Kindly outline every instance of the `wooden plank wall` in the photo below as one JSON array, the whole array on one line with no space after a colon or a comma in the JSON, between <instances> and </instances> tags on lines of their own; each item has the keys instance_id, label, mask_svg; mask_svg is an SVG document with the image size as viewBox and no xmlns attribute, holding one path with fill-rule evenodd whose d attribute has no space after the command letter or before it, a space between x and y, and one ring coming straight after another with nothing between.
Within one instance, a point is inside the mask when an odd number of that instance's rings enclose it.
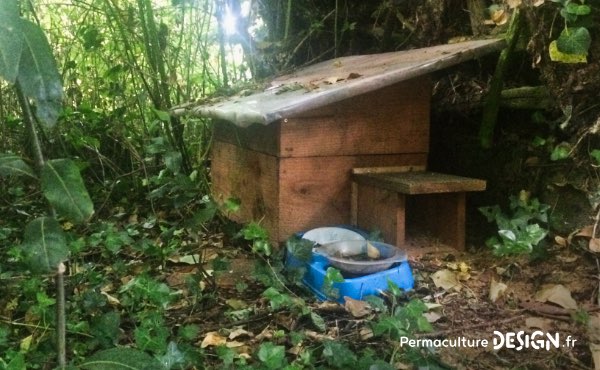
<instances>
[{"instance_id":1,"label":"wooden plank wall","mask_svg":"<svg viewBox=\"0 0 600 370\"><path fill-rule=\"evenodd\" d=\"M279 220L279 205L278 161L276 157L245 149L235 145L219 141L214 141L211 150L212 163L211 168L212 190L213 196L218 200L222 201L230 197L238 197L241 201L240 211L231 215L231 219L240 222L260 221L263 226L270 232L272 240L278 240Z\"/></svg>"},{"instance_id":2,"label":"wooden plank wall","mask_svg":"<svg viewBox=\"0 0 600 370\"><path fill-rule=\"evenodd\" d=\"M280 165L279 234L285 239L294 232L311 229L316 227L340 224L351 224L351 168L373 166L420 165L425 164L427 157L426 153L409 153L403 154L344 156L292 158L281 158Z\"/></svg>"}]
</instances>

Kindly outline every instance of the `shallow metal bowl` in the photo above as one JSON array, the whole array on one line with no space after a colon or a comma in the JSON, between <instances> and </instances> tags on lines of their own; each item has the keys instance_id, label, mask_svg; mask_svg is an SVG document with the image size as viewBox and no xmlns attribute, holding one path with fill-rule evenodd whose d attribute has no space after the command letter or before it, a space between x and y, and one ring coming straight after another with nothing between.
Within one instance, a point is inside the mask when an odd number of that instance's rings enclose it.
<instances>
[{"instance_id":1,"label":"shallow metal bowl","mask_svg":"<svg viewBox=\"0 0 600 370\"><path fill-rule=\"evenodd\" d=\"M380 242L356 240L346 240L325 244L317 247L312 251L327 258L332 266L342 271L355 275L363 275L370 274L388 269L395 263L406 261L407 256L404 251L392 245ZM356 260L352 258L362 255L367 254L367 243L369 243L378 250L380 255L378 259L370 260Z\"/></svg>"}]
</instances>

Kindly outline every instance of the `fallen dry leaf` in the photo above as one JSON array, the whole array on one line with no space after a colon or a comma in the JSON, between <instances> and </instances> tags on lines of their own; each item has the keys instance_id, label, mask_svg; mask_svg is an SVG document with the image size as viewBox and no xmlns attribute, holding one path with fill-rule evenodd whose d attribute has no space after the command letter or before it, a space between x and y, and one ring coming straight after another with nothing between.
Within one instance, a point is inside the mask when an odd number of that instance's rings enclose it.
<instances>
[{"instance_id":1,"label":"fallen dry leaf","mask_svg":"<svg viewBox=\"0 0 600 370\"><path fill-rule=\"evenodd\" d=\"M333 76L328 78L327 78L323 81L327 84L334 84L343 79L337 76Z\"/></svg>"},{"instance_id":2,"label":"fallen dry leaf","mask_svg":"<svg viewBox=\"0 0 600 370\"><path fill-rule=\"evenodd\" d=\"M238 328L229 333L228 338L231 340L243 336L252 337L255 335L254 334L245 330L241 328Z\"/></svg>"},{"instance_id":3,"label":"fallen dry leaf","mask_svg":"<svg viewBox=\"0 0 600 370\"><path fill-rule=\"evenodd\" d=\"M507 4L509 7L509 8L513 9L521 5L522 4L522 0L507 0Z\"/></svg>"},{"instance_id":4,"label":"fallen dry leaf","mask_svg":"<svg viewBox=\"0 0 600 370\"><path fill-rule=\"evenodd\" d=\"M236 341L228 341L230 342L226 342L225 344L227 348L237 348L241 347L245 345L245 343Z\"/></svg>"},{"instance_id":5,"label":"fallen dry leaf","mask_svg":"<svg viewBox=\"0 0 600 370\"><path fill-rule=\"evenodd\" d=\"M424 313L423 315L427 320L430 323L434 323L436 322L443 317L443 316L435 312L426 312L428 313Z\"/></svg>"},{"instance_id":6,"label":"fallen dry leaf","mask_svg":"<svg viewBox=\"0 0 600 370\"><path fill-rule=\"evenodd\" d=\"M590 238L594 235L593 234L594 225L587 225L578 231L575 235L576 236L578 236Z\"/></svg>"},{"instance_id":7,"label":"fallen dry leaf","mask_svg":"<svg viewBox=\"0 0 600 370\"><path fill-rule=\"evenodd\" d=\"M538 7L544 4L545 0L534 0L533 5L536 7Z\"/></svg>"},{"instance_id":8,"label":"fallen dry leaf","mask_svg":"<svg viewBox=\"0 0 600 370\"><path fill-rule=\"evenodd\" d=\"M458 291L462 288L456 276L452 271L445 269L437 271L431 277L436 287L441 288L447 291L454 289Z\"/></svg>"},{"instance_id":9,"label":"fallen dry leaf","mask_svg":"<svg viewBox=\"0 0 600 370\"><path fill-rule=\"evenodd\" d=\"M598 238L591 238L588 246L590 251L596 253L600 253L600 239Z\"/></svg>"},{"instance_id":10,"label":"fallen dry leaf","mask_svg":"<svg viewBox=\"0 0 600 370\"><path fill-rule=\"evenodd\" d=\"M226 304L230 307L235 310L240 310L248 307L248 304L245 302L241 300L237 299L228 299L227 301L226 299Z\"/></svg>"},{"instance_id":11,"label":"fallen dry leaf","mask_svg":"<svg viewBox=\"0 0 600 370\"><path fill-rule=\"evenodd\" d=\"M201 348L206 348L210 346L217 346L226 344L227 341L226 338L218 334L218 332L211 332L207 333L201 344Z\"/></svg>"},{"instance_id":12,"label":"fallen dry leaf","mask_svg":"<svg viewBox=\"0 0 600 370\"><path fill-rule=\"evenodd\" d=\"M501 297L508 287L507 285L501 282L497 282L492 278L490 285L489 294L489 300L494 303Z\"/></svg>"},{"instance_id":13,"label":"fallen dry leaf","mask_svg":"<svg viewBox=\"0 0 600 370\"><path fill-rule=\"evenodd\" d=\"M491 20L497 25L501 25L505 24L508 20L508 16L507 12L503 9L497 9L499 10L495 10L490 13Z\"/></svg>"},{"instance_id":14,"label":"fallen dry leaf","mask_svg":"<svg viewBox=\"0 0 600 370\"><path fill-rule=\"evenodd\" d=\"M367 315L371 312L371 306L367 302L353 299L350 297L344 296L345 302L344 306L347 311L354 317L358 318L363 317Z\"/></svg>"},{"instance_id":15,"label":"fallen dry leaf","mask_svg":"<svg viewBox=\"0 0 600 370\"><path fill-rule=\"evenodd\" d=\"M528 317L525 321L525 325L529 328L536 328L546 332L550 332L552 320L547 319L538 317Z\"/></svg>"},{"instance_id":16,"label":"fallen dry leaf","mask_svg":"<svg viewBox=\"0 0 600 370\"><path fill-rule=\"evenodd\" d=\"M596 343L600 345L600 313L596 313L595 315L590 315L588 322L587 327L588 336L590 341Z\"/></svg>"},{"instance_id":17,"label":"fallen dry leaf","mask_svg":"<svg viewBox=\"0 0 600 370\"><path fill-rule=\"evenodd\" d=\"M569 244L568 243L567 239L561 236L556 235L554 239L557 246L565 247Z\"/></svg>"},{"instance_id":18,"label":"fallen dry leaf","mask_svg":"<svg viewBox=\"0 0 600 370\"><path fill-rule=\"evenodd\" d=\"M598 344L590 343L589 346L592 356L594 363L594 369L596 370L600 370L600 344Z\"/></svg>"},{"instance_id":19,"label":"fallen dry leaf","mask_svg":"<svg viewBox=\"0 0 600 370\"><path fill-rule=\"evenodd\" d=\"M543 287L542 290L538 291L535 296L535 300L539 302L549 302L554 303L566 309L570 309L574 310L577 309L577 305L576 301L572 298L569 290L564 286L560 284L555 285L548 285Z\"/></svg>"},{"instance_id":20,"label":"fallen dry leaf","mask_svg":"<svg viewBox=\"0 0 600 370\"><path fill-rule=\"evenodd\" d=\"M359 333L361 340L366 340L371 339L374 335L372 329L368 328L363 328L361 329L360 329Z\"/></svg>"}]
</instances>

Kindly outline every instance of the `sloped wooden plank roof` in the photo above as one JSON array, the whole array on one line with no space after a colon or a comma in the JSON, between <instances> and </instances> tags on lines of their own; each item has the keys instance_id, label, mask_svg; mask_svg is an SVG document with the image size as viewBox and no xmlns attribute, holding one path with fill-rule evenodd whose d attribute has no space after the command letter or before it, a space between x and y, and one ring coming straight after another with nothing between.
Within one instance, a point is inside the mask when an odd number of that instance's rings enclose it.
<instances>
[{"instance_id":1,"label":"sloped wooden plank roof","mask_svg":"<svg viewBox=\"0 0 600 370\"><path fill-rule=\"evenodd\" d=\"M321 107L355 96L369 92L406 80L433 72L502 49L505 41L496 39L471 41L403 51L379 54L351 56L338 58L313 65L274 79L266 90L246 96L232 97L216 103L175 108L174 113L178 115L186 114L227 120L241 127L246 127L254 123L267 124L283 118L287 118L309 110Z\"/></svg>"}]
</instances>

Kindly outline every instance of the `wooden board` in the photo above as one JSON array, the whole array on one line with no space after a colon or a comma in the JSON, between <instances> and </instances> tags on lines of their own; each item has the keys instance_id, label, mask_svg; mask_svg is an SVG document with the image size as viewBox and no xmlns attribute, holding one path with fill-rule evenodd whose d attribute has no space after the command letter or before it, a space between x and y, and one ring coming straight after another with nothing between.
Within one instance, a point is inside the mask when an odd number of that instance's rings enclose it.
<instances>
[{"instance_id":1,"label":"wooden board","mask_svg":"<svg viewBox=\"0 0 600 370\"><path fill-rule=\"evenodd\" d=\"M385 173L375 173L357 174L353 175L354 180L362 184L366 184L405 194L421 194L444 193L474 191L483 191L486 187L486 183L484 180L431 172L422 172L417 171L413 172Z\"/></svg>"},{"instance_id":2,"label":"wooden board","mask_svg":"<svg viewBox=\"0 0 600 370\"><path fill-rule=\"evenodd\" d=\"M379 231L385 242L402 247L406 237L405 222L405 199L403 195L367 185L357 185L356 203L357 225L364 230L371 231Z\"/></svg>"},{"instance_id":3,"label":"wooden board","mask_svg":"<svg viewBox=\"0 0 600 370\"><path fill-rule=\"evenodd\" d=\"M280 163L280 172L279 235L283 240L295 232L322 226L351 223L351 173L353 168L358 167L398 166L405 165L425 166L427 158L426 152L413 154L375 155L291 158L281 158Z\"/></svg>"},{"instance_id":4,"label":"wooden board","mask_svg":"<svg viewBox=\"0 0 600 370\"><path fill-rule=\"evenodd\" d=\"M252 151L227 143L217 141L213 143L211 155L212 159L211 173L212 181L212 192L214 197L221 201L230 197L238 197L241 201L241 206L239 212L230 215L230 218L238 222L260 221L263 226L270 232L272 240L278 240L279 210L278 158Z\"/></svg>"},{"instance_id":5,"label":"wooden board","mask_svg":"<svg viewBox=\"0 0 600 370\"><path fill-rule=\"evenodd\" d=\"M295 157L374 154L428 153L429 139L430 85L428 77L421 77L396 84L376 91L339 102L334 105L335 115L316 116L310 111L307 116L293 117L284 120L281 124L281 140L278 155L282 157Z\"/></svg>"}]
</instances>

